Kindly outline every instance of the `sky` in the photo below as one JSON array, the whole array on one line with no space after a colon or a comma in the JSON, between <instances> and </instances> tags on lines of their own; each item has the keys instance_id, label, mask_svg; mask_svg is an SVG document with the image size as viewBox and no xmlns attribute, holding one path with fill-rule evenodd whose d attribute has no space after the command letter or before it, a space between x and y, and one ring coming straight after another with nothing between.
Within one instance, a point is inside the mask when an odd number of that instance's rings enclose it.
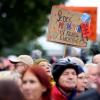
<instances>
[{"instance_id":1,"label":"sky","mask_svg":"<svg viewBox=\"0 0 100 100\"><path fill-rule=\"evenodd\" d=\"M100 34L100 6L99 8L100 4L100 0L68 0L70 1L65 4L68 6L79 6L83 7L81 6L85 7L83 6L94 7L98 7L98 11L97 22L97 33ZM39 38L38 41L42 46L44 48L47 50L51 50L49 49L53 50L51 49L56 50L54 49L58 50L62 50L63 49L63 45L61 44L57 44L50 42L49 43L46 39L46 36L43 36Z\"/></svg>"}]
</instances>

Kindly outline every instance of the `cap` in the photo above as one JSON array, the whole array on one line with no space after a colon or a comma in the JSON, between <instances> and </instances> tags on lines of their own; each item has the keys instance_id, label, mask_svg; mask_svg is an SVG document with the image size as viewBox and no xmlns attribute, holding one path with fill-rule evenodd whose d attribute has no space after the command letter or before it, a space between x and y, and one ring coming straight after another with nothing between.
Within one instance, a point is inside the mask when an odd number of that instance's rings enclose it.
<instances>
[{"instance_id":1,"label":"cap","mask_svg":"<svg viewBox=\"0 0 100 100\"><path fill-rule=\"evenodd\" d=\"M27 55L21 55L16 58L14 59L9 59L11 63L17 63L21 62L28 65L32 65L33 64L33 60L31 56Z\"/></svg>"}]
</instances>

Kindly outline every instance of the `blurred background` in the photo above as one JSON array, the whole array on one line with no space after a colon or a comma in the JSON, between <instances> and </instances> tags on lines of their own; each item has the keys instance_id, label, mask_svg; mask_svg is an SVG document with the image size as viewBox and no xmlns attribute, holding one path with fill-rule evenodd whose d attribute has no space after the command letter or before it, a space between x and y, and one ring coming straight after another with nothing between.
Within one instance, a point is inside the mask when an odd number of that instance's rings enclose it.
<instances>
[{"instance_id":1,"label":"blurred background","mask_svg":"<svg viewBox=\"0 0 100 100\"><path fill-rule=\"evenodd\" d=\"M84 62L89 61L92 55L99 53L100 53L100 10L99 4L100 6L100 0L0 0L0 56L7 57L10 55L14 55L27 54L34 56L33 54L34 50L39 50L42 52L42 56L48 58L48 59L53 56L58 57L56 58L62 57L66 54L65 53L68 55L77 56L81 57L84 61ZM65 46L65 45L48 42L46 39L46 36L48 32L48 24L52 6L54 5L58 5L60 4L64 4L67 6L87 6L96 7L98 8L97 23L97 38L95 42L89 40L86 48L77 48L69 46Z\"/></svg>"}]
</instances>

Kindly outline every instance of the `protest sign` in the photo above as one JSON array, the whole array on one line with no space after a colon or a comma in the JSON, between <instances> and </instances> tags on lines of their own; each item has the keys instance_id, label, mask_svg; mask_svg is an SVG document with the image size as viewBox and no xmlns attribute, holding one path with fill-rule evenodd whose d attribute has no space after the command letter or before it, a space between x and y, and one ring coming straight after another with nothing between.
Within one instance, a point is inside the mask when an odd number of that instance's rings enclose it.
<instances>
[{"instance_id":1,"label":"protest sign","mask_svg":"<svg viewBox=\"0 0 100 100\"><path fill-rule=\"evenodd\" d=\"M80 47L86 47L87 41L87 40L85 37L84 39L82 34L81 27L80 25L83 23L84 14L82 13L77 12L68 10L66 10L58 6L53 6L52 9L49 23L49 27L47 39L50 41L61 43L70 45ZM90 18L88 22L89 24L90 22ZM87 17L88 16L84 17L87 18ZM86 18L85 20L87 20Z\"/></svg>"},{"instance_id":2,"label":"protest sign","mask_svg":"<svg viewBox=\"0 0 100 100\"><path fill-rule=\"evenodd\" d=\"M66 10L77 11L82 13L86 13L90 14L91 18L90 26L91 32L91 33L88 37L89 40L96 41L97 35L97 7L82 7L70 6L60 5L58 6Z\"/></svg>"}]
</instances>

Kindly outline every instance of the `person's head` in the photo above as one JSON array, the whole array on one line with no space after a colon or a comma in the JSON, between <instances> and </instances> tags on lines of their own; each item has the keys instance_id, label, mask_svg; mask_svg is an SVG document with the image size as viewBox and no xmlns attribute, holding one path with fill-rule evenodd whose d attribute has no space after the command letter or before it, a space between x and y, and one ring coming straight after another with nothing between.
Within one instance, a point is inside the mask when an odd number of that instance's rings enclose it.
<instances>
[{"instance_id":1,"label":"person's head","mask_svg":"<svg viewBox=\"0 0 100 100\"><path fill-rule=\"evenodd\" d=\"M22 81L20 77L17 77L13 79L17 84L22 92Z\"/></svg>"},{"instance_id":2,"label":"person's head","mask_svg":"<svg viewBox=\"0 0 100 100\"><path fill-rule=\"evenodd\" d=\"M25 99L22 92L21 92L19 88L15 82L11 80L0 80L0 100L25 100Z\"/></svg>"},{"instance_id":3,"label":"person's head","mask_svg":"<svg viewBox=\"0 0 100 100\"><path fill-rule=\"evenodd\" d=\"M9 60L8 59L4 57L0 57L0 71L5 71L9 70Z\"/></svg>"},{"instance_id":4,"label":"person's head","mask_svg":"<svg viewBox=\"0 0 100 100\"><path fill-rule=\"evenodd\" d=\"M51 66L48 60L43 58L38 58L40 59L36 59L34 62L34 64L37 64L44 69L49 77L52 77L51 68Z\"/></svg>"},{"instance_id":5,"label":"person's head","mask_svg":"<svg viewBox=\"0 0 100 100\"><path fill-rule=\"evenodd\" d=\"M38 59L42 57L42 51L38 49L36 49L32 51L31 54L33 60L34 60Z\"/></svg>"},{"instance_id":6,"label":"person's head","mask_svg":"<svg viewBox=\"0 0 100 100\"><path fill-rule=\"evenodd\" d=\"M78 93L84 92L87 88L88 80L88 78L86 72L84 70L84 66L80 66L79 64L79 71L77 83L77 89Z\"/></svg>"},{"instance_id":7,"label":"person's head","mask_svg":"<svg viewBox=\"0 0 100 100\"><path fill-rule=\"evenodd\" d=\"M60 86L63 90L68 91L66 90L71 90L76 87L77 83L78 68L78 66L77 65L64 60L58 60L53 66L53 70L52 71L53 77L56 83L56 85Z\"/></svg>"},{"instance_id":8,"label":"person's head","mask_svg":"<svg viewBox=\"0 0 100 100\"><path fill-rule=\"evenodd\" d=\"M89 83L89 86L93 88L96 88L96 84L97 74L98 69L97 68L97 64L91 63L86 64L85 66L87 70L88 79Z\"/></svg>"},{"instance_id":9,"label":"person's head","mask_svg":"<svg viewBox=\"0 0 100 100\"><path fill-rule=\"evenodd\" d=\"M3 69L4 65L3 58L0 57L0 69Z\"/></svg>"},{"instance_id":10,"label":"person's head","mask_svg":"<svg viewBox=\"0 0 100 100\"><path fill-rule=\"evenodd\" d=\"M86 75L83 69L84 67L84 63L80 58L76 57L65 57L68 59L72 62L77 64L79 67L78 68L79 70L77 82L77 88L78 94L80 91L80 93L84 91L85 91L87 83L88 83L86 76Z\"/></svg>"},{"instance_id":11,"label":"person's head","mask_svg":"<svg viewBox=\"0 0 100 100\"><path fill-rule=\"evenodd\" d=\"M88 80L85 72L81 72L83 73L78 74L77 87L78 94L79 93L84 92L87 88Z\"/></svg>"},{"instance_id":12,"label":"person's head","mask_svg":"<svg viewBox=\"0 0 100 100\"><path fill-rule=\"evenodd\" d=\"M15 59L10 59L10 62L14 64L15 64L15 70L20 73L24 73L23 72L27 67L28 66L33 65L33 58L32 60L31 56L27 55L21 55L19 56Z\"/></svg>"},{"instance_id":13,"label":"person's head","mask_svg":"<svg viewBox=\"0 0 100 100\"><path fill-rule=\"evenodd\" d=\"M97 89L99 92L100 94L100 64L99 62L98 66L97 70L98 68L97 73L97 80L96 81L97 85Z\"/></svg>"},{"instance_id":14,"label":"person's head","mask_svg":"<svg viewBox=\"0 0 100 100\"><path fill-rule=\"evenodd\" d=\"M52 56L50 59L50 64L52 64L56 62L57 60L56 56Z\"/></svg>"},{"instance_id":15,"label":"person's head","mask_svg":"<svg viewBox=\"0 0 100 100\"><path fill-rule=\"evenodd\" d=\"M41 69L41 67L37 65L33 65L33 66L28 68L22 75L22 82L23 86L22 84L23 92L27 100L50 100L51 96L50 95L51 89L51 85L49 81L49 79L46 73L43 69L42 67Z\"/></svg>"},{"instance_id":16,"label":"person's head","mask_svg":"<svg viewBox=\"0 0 100 100\"><path fill-rule=\"evenodd\" d=\"M100 54L96 54L92 59L92 62L96 64L100 63Z\"/></svg>"}]
</instances>

